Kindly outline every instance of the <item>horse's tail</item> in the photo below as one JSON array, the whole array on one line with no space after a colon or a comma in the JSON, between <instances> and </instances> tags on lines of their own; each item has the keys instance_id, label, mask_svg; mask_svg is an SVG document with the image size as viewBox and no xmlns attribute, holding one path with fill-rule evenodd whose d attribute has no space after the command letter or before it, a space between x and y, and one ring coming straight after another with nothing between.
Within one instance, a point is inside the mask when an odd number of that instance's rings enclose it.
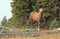
<instances>
[{"instance_id":1,"label":"horse's tail","mask_svg":"<svg viewBox=\"0 0 60 39\"><path fill-rule=\"evenodd\" d=\"M34 12L31 12L29 16L29 18L27 22L27 26L29 24L32 19L31 17L33 13L34 15Z\"/></svg>"}]
</instances>

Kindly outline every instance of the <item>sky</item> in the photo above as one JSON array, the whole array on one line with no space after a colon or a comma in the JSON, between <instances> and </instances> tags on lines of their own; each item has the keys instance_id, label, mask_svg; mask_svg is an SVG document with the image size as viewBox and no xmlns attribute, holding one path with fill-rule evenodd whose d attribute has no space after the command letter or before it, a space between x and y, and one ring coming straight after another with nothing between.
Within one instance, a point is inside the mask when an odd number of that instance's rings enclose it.
<instances>
[{"instance_id":1,"label":"sky","mask_svg":"<svg viewBox=\"0 0 60 39\"><path fill-rule=\"evenodd\" d=\"M6 16L7 19L10 19L12 16L11 11L12 7L11 9L11 3L10 5L11 0L0 0L0 22L1 22L3 17Z\"/></svg>"}]
</instances>

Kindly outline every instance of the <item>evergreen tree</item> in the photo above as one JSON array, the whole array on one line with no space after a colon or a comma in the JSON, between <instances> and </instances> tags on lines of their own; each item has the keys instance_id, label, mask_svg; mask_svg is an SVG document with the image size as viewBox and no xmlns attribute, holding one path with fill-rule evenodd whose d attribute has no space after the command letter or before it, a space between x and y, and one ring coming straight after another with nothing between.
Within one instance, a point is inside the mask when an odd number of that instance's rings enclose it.
<instances>
[{"instance_id":1,"label":"evergreen tree","mask_svg":"<svg viewBox=\"0 0 60 39\"><path fill-rule=\"evenodd\" d=\"M28 15L32 10L31 11L31 6L30 5L32 4L28 3L32 1L28 0L13 0L13 2L11 2L12 10L13 17L11 18L11 22L12 20L15 24L20 25L22 25L20 24L26 20L23 19L27 19Z\"/></svg>"},{"instance_id":2,"label":"evergreen tree","mask_svg":"<svg viewBox=\"0 0 60 39\"><path fill-rule=\"evenodd\" d=\"M6 15L2 20L1 25L3 26L7 26L7 22Z\"/></svg>"},{"instance_id":3,"label":"evergreen tree","mask_svg":"<svg viewBox=\"0 0 60 39\"><path fill-rule=\"evenodd\" d=\"M50 21L55 19L56 17L57 12L56 14L57 9L57 5L60 4L60 2L57 0L11 0L14 2L11 2L12 12L13 16L10 20L15 23L15 24L20 26L21 24L25 25L22 23L26 23L26 19L27 20L30 13L30 12L34 11L38 11L40 9L38 8L43 8L44 9L43 18L45 18L44 23L48 23L46 24L50 23Z\"/></svg>"}]
</instances>

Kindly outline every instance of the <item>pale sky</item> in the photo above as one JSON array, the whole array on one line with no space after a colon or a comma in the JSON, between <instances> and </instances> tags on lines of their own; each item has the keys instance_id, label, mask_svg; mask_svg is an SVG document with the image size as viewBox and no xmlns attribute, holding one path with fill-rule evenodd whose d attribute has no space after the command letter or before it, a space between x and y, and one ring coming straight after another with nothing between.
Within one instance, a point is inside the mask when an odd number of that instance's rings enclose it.
<instances>
[{"instance_id":1,"label":"pale sky","mask_svg":"<svg viewBox=\"0 0 60 39\"><path fill-rule=\"evenodd\" d=\"M5 15L7 18L8 19L12 17L11 10L11 3L10 5L11 0L0 0L0 23L2 19Z\"/></svg>"}]
</instances>

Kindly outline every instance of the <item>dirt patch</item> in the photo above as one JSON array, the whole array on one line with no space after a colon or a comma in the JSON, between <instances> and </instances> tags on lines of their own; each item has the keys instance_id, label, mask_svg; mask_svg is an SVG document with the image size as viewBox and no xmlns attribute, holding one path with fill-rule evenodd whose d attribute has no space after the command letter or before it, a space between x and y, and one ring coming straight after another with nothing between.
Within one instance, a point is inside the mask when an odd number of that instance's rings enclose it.
<instances>
[{"instance_id":1,"label":"dirt patch","mask_svg":"<svg viewBox=\"0 0 60 39\"><path fill-rule=\"evenodd\" d=\"M47 34L41 35L38 37L22 37L18 36L12 37L0 37L0 39L60 39L60 33L55 33L57 34Z\"/></svg>"},{"instance_id":2,"label":"dirt patch","mask_svg":"<svg viewBox=\"0 0 60 39\"><path fill-rule=\"evenodd\" d=\"M42 39L60 39L60 33L55 33L57 34L45 34L39 37Z\"/></svg>"}]
</instances>

